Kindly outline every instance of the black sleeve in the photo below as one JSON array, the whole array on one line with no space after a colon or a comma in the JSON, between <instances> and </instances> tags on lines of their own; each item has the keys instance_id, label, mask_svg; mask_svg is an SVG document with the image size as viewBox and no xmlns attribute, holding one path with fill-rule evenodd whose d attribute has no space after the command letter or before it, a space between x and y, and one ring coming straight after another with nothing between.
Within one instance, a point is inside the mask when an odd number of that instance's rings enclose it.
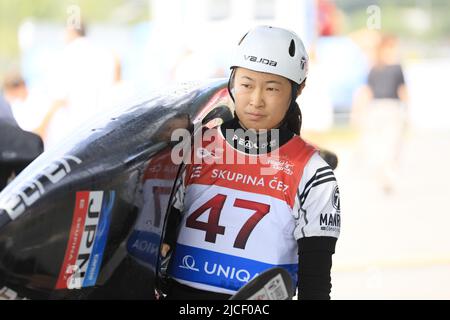
<instances>
[{"instance_id":1,"label":"black sleeve","mask_svg":"<svg viewBox=\"0 0 450 320\"><path fill-rule=\"evenodd\" d=\"M181 212L173 206L172 206L168 214L167 223L165 230L163 241L163 243L170 245L172 249L173 248L176 242L177 238L177 232L179 224L181 221Z\"/></svg>"},{"instance_id":2,"label":"black sleeve","mask_svg":"<svg viewBox=\"0 0 450 320\"><path fill-rule=\"evenodd\" d=\"M298 240L299 254L298 283L298 300L330 300L331 284L331 279L332 255L335 251L335 247L337 238L331 237L306 237Z\"/></svg>"},{"instance_id":3,"label":"black sleeve","mask_svg":"<svg viewBox=\"0 0 450 320\"><path fill-rule=\"evenodd\" d=\"M397 88L405 84L405 82L403 70L401 65L398 65L397 70Z\"/></svg>"}]
</instances>

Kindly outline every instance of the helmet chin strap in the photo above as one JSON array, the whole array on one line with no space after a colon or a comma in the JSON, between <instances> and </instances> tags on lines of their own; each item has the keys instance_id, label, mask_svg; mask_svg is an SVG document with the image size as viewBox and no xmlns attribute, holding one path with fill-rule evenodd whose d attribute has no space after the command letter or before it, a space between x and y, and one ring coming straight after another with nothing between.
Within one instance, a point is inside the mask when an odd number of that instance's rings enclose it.
<instances>
[{"instance_id":1,"label":"helmet chin strap","mask_svg":"<svg viewBox=\"0 0 450 320\"><path fill-rule=\"evenodd\" d=\"M234 104L235 102L235 101L231 87L232 83L233 82L236 68L232 68L232 71L229 78L227 86L228 92L233 102Z\"/></svg>"}]
</instances>

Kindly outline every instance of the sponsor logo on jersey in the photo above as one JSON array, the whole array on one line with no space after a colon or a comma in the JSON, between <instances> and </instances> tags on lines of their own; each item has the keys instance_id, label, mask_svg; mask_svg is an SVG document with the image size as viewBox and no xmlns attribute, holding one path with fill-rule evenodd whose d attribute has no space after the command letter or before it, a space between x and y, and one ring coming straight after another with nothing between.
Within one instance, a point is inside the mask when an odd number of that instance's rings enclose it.
<instances>
[{"instance_id":1,"label":"sponsor logo on jersey","mask_svg":"<svg viewBox=\"0 0 450 320\"><path fill-rule=\"evenodd\" d=\"M216 277L223 278L230 280L237 280L245 283L256 277L260 273L255 273L254 271L243 268L239 268L223 263L208 261L202 261L200 270L196 265L196 261L192 255L185 255L182 259L181 265L180 263L178 267L187 270L197 272Z\"/></svg>"},{"instance_id":2,"label":"sponsor logo on jersey","mask_svg":"<svg viewBox=\"0 0 450 320\"><path fill-rule=\"evenodd\" d=\"M336 231L340 229L340 214L338 213L326 213L324 214L320 214L320 224L321 230L328 231Z\"/></svg>"},{"instance_id":3,"label":"sponsor logo on jersey","mask_svg":"<svg viewBox=\"0 0 450 320\"><path fill-rule=\"evenodd\" d=\"M338 186L336 186L333 191L331 201L334 208L339 212L340 210L340 197L339 190Z\"/></svg>"},{"instance_id":4,"label":"sponsor logo on jersey","mask_svg":"<svg viewBox=\"0 0 450 320\"><path fill-rule=\"evenodd\" d=\"M76 205L74 211L72 226L69 238L65 256L56 285L56 289L78 289L95 285L102 261L110 223L112 207L114 202L115 195L114 191L107 192L101 191L84 191L76 193Z\"/></svg>"},{"instance_id":5,"label":"sponsor logo on jersey","mask_svg":"<svg viewBox=\"0 0 450 320\"><path fill-rule=\"evenodd\" d=\"M168 271L172 276L178 279L215 286L235 291L256 277L262 272L274 266L274 265L250 259L245 258L184 245L177 243L175 254L172 258L171 266ZM297 273L298 263L292 264L285 264L281 266L287 269L290 273L295 284L297 280Z\"/></svg>"},{"instance_id":6,"label":"sponsor logo on jersey","mask_svg":"<svg viewBox=\"0 0 450 320\"><path fill-rule=\"evenodd\" d=\"M234 132L239 130L227 129L226 130L226 136L233 135L232 139L233 141L237 141L237 144L244 147L244 148L248 150L257 149L266 149L269 147L274 147L278 144L276 139L272 139L271 141L259 141L259 145L258 143L256 135L252 135L250 131L250 133L243 133L244 137L240 137L236 134L234 134ZM276 130L272 130L270 131L274 131Z\"/></svg>"},{"instance_id":7,"label":"sponsor logo on jersey","mask_svg":"<svg viewBox=\"0 0 450 320\"><path fill-rule=\"evenodd\" d=\"M238 172L227 170L213 169L211 172L211 179L219 179L242 184L255 186L262 187L268 187L273 190L280 191L287 194L289 187L280 177L276 176L270 177L270 179L263 176L253 176Z\"/></svg>"},{"instance_id":8,"label":"sponsor logo on jersey","mask_svg":"<svg viewBox=\"0 0 450 320\"><path fill-rule=\"evenodd\" d=\"M286 160L272 159L268 159L268 163L270 164L272 168L279 171L283 171L284 173L288 175L292 175L293 174L293 170L294 164Z\"/></svg>"},{"instance_id":9,"label":"sponsor logo on jersey","mask_svg":"<svg viewBox=\"0 0 450 320\"><path fill-rule=\"evenodd\" d=\"M200 270L197 268L195 268L195 259L190 255L185 255L182 260L182 264L179 267L181 268L190 270L198 272Z\"/></svg>"}]
</instances>

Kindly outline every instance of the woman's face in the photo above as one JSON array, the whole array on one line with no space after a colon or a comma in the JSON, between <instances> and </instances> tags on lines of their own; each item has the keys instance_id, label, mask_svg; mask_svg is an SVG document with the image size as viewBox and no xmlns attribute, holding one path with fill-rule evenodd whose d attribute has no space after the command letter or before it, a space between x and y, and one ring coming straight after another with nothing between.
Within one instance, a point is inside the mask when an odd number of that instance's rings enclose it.
<instances>
[{"instance_id":1,"label":"woman's face","mask_svg":"<svg viewBox=\"0 0 450 320\"><path fill-rule=\"evenodd\" d=\"M234 78L234 93L236 113L242 125L248 129L253 129L257 130L264 129L268 130L279 126L283 119L289 107L291 96L291 85L288 79L281 76L268 73L258 72L243 68L237 68Z\"/></svg>"}]
</instances>

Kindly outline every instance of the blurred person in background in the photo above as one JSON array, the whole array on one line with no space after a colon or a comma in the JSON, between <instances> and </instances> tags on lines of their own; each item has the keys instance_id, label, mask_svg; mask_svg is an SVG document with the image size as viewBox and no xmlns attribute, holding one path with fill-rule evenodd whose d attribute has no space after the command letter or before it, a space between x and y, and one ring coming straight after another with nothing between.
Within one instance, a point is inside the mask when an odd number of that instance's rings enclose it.
<instances>
[{"instance_id":1,"label":"blurred person in background","mask_svg":"<svg viewBox=\"0 0 450 320\"><path fill-rule=\"evenodd\" d=\"M0 93L0 191L10 182L30 163L41 153L43 152L43 143L40 137L32 133L22 130L18 125L14 118L13 114L9 105Z\"/></svg>"},{"instance_id":2,"label":"blurred person in background","mask_svg":"<svg viewBox=\"0 0 450 320\"><path fill-rule=\"evenodd\" d=\"M28 92L27 87L25 81L22 77L19 72L10 72L5 76L3 84L3 92L6 100L12 105L15 101L25 101L28 96Z\"/></svg>"},{"instance_id":3,"label":"blurred person in background","mask_svg":"<svg viewBox=\"0 0 450 320\"><path fill-rule=\"evenodd\" d=\"M5 98L10 105L15 119L20 128L27 131L37 133L39 134L39 129L42 119L42 109L40 109L41 105L35 100L31 100L26 82L20 73L16 71L10 71L5 75L3 83L3 90Z\"/></svg>"},{"instance_id":4,"label":"blurred person in background","mask_svg":"<svg viewBox=\"0 0 450 320\"><path fill-rule=\"evenodd\" d=\"M114 69L113 80L112 84L108 87L101 91L100 101L98 107L98 111L111 109L131 103L133 99L139 97L138 94L131 83L123 79L123 69L120 57L117 55L113 55L114 59Z\"/></svg>"},{"instance_id":5,"label":"blurred person in background","mask_svg":"<svg viewBox=\"0 0 450 320\"><path fill-rule=\"evenodd\" d=\"M71 132L100 111L101 92L112 85L114 77L114 60L112 54L99 47L86 37L86 31L84 23L77 25L67 25L65 32L65 39L67 44L62 54L61 60L56 65L54 78L51 91L53 101L47 115L42 122L40 130L47 147L59 142Z\"/></svg>"},{"instance_id":6,"label":"blurred person in background","mask_svg":"<svg viewBox=\"0 0 450 320\"><path fill-rule=\"evenodd\" d=\"M196 81L205 79L213 77L222 77L225 75L223 71L217 68L209 57L200 50L196 50L187 45L186 46L176 61L170 72L170 77L172 81L177 82L181 82Z\"/></svg>"},{"instance_id":7,"label":"blurred person in background","mask_svg":"<svg viewBox=\"0 0 450 320\"><path fill-rule=\"evenodd\" d=\"M302 124L302 128L304 132L317 132L329 130L333 124L333 103L329 93L328 95L330 85L328 81L327 75L330 71L317 61L317 54L313 45L308 53L309 59L309 69L308 84L305 88L304 92L298 98L299 105L302 105L302 113L304 120Z\"/></svg>"},{"instance_id":8,"label":"blurred person in background","mask_svg":"<svg viewBox=\"0 0 450 320\"><path fill-rule=\"evenodd\" d=\"M5 122L15 125L17 125L17 123L15 119L12 111L10 106L1 93L0 94L0 119Z\"/></svg>"},{"instance_id":9,"label":"blurred person in background","mask_svg":"<svg viewBox=\"0 0 450 320\"><path fill-rule=\"evenodd\" d=\"M392 192L395 186L396 172L402 148L407 122L407 105L408 95L403 70L398 58L398 45L396 37L389 35L382 35L375 49L375 59L374 64L370 70L367 79L367 83L356 93L352 118L361 131L361 142L363 161L367 164L385 193L388 194Z\"/></svg>"}]
</instances>

